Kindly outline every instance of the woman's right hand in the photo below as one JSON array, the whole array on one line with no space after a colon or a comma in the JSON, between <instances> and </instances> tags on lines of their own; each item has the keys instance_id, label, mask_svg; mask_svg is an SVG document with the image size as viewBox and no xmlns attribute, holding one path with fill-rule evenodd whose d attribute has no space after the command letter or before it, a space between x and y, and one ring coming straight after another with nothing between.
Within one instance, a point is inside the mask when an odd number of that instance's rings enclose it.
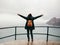
<instances>
[{"instance_id":1,"label":"woman's right hand","mask_svg":"<svg viewBox=\"0 0 60 45\"><path fill-rule=\"evenodd\" d=\"M43 16L43 14L39 15L42 16Z\"/></svg>"}]
</instances>

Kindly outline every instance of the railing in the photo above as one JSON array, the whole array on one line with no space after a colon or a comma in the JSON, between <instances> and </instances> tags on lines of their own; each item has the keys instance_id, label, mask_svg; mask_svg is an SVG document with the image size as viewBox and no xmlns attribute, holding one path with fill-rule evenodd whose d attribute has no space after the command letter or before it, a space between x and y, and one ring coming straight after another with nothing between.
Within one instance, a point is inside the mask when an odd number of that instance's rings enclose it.
<instances>
[{"instance_id":1,"label":"railing","mask_svg":"<svg viewBox=\"0 0 60 45\"><path fill-rule=\"evenodd\" d=\"M34 26L37 28L44 27L42 28L46 27L47 33L34 33L32 34L39 35L47 35L46 40L48 43L49 36L58 37L60 38L60 36L55 35L51 34L49 34L49 28L60 28L60 27L48 26ZM6 29L15 28L15 34L10 35L2 37L0 37L0 39L2 39L10 37L15 36L15 41L17 39L17 35L26 35L26 33L23 33L17 34L17 28L24 28L24 26L15 26L11 27L6 27L0 28L1 29Z\"/></svg>"}]
</instances>

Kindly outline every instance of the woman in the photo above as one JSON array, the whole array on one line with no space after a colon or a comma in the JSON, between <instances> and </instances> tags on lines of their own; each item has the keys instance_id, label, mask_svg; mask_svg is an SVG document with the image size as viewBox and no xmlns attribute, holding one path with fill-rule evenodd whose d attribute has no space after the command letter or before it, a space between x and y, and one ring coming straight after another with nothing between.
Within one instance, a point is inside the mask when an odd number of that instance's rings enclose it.
<instances>
[{"instance_id":1,"label":"woman","mask_svg":"<svg viewBox=\"0 0 60 45\"><path fill-rule=\"evenodd\" d=\"M33 17L31 13L26 17L19 14L16 14L23 18L27 20L25 26L26 31L27 29L27 33L28 43L30 41L29 32L30 30L31 36L31 40L33 43L33 31L35 28L34 24L34 20L38 18L44 16L42 15L38 15L40 16Z\"/></svg>"}]
</instances>

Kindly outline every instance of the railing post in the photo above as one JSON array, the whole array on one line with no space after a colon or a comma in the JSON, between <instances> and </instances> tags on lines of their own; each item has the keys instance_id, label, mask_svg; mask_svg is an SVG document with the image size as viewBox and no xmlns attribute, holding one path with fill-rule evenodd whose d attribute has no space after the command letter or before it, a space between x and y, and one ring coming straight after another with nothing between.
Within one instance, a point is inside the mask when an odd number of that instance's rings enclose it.
<instances>
[{"instance_id":1,"label":"railing post","mask_svg":"<svg viewBox=\"0 0 60 45\"><path fill-rule=\"evenodd\" d=\"M17 27L15 27L15 41L16 39L16 35Z\"/></svg>"},{"instance_id":2,"label":"railing post","mask_svg":"<svg viewBox=\"0 0 60 45\"><path fill-rule=\"evenodd\" d=\"M47 25L47 40L46 41L48 42L49 31L49 27Z\"/></svg>"}]
</instances>

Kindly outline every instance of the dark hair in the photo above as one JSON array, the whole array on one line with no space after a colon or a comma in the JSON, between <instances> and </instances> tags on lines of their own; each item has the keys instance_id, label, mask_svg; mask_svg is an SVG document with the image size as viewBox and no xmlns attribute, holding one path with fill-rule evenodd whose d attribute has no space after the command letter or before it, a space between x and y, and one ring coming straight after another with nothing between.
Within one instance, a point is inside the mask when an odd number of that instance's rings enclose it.
<instances>
[{"instance_id":1,"label":"dark hair","mask_svg":"<svg viewBox=\"0 0 60 45\"><path fill-rule=\"evenodd\" d=\"M31 17L32 16L31 12L29 15L28 13L28 17Z\"/></svg>"}]
</instances>

